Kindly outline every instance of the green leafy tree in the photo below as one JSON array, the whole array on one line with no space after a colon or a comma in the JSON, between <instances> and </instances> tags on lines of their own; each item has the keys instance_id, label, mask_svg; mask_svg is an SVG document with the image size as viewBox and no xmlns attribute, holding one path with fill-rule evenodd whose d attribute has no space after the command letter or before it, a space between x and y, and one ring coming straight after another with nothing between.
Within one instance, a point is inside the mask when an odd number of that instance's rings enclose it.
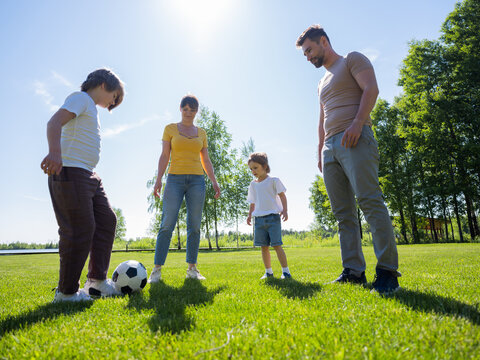
<instances>
[{"instance_id":1,"label":"green leafy tree","mask_svg":"<svg viewBox=\"0 0 480 360\"><path fill-rule=\"evenodd\" d=\"M235 160L232 156L230 148L232 137L228 132L224 121L215 112L211 112L206 106L200 106L200 110L197 116L197 125L207 132L208 146L208 151L215 173L216 178L222 192L229 193L229 188L232 186L230 173L235 167ZM221 196L218 200L214 199L214 191L207 176L205 175L207 185L206 196L203 215L203 223L210 250L212 247L210 237L210 232L213 228L215 235L216 246L219 250L219 232L218 228L221 222L228 221L230 218L228 197Z\"/></svg>"},{"instance_id":2,"label":"green leafy tree","mask_svg":"<svg viewBox=\"0 0 480 360\"><path fill-rule=\"evenodd\" d=\"M116 215L117 219L117 221L115 233L115 241L125 241L126 229L126 222L121 209L113 207L113 209Z\"/></svg>"},{"instance_id":3,"label":"green leafy tree","mask_svg":"<svg viewBox=\"0 0 480 360\"><path fill-rule=\"evenodd\" d=\"M421 195L418 207L425 217L432 219L441 215L436 203L446 203L445 198L451 198L462 242L463 238L459 200L462 197L469 201L469 186L471 182L468 178L465 166L465 150L462 141L461 127L460 123L464 121L459 115L456 108L451 103L452 95L449 77L450 65L446 60L444 47L438 42L425 40L411 43L409 54L405 60L401 72L400 83L404 89L404 95L399 103L404 113L408 114L402 128L408 144L408 149L415 149L416 164L415 173L418 183L417 190ZM436 232L432 229L431 236L434 241L439 241ZM471 231L472 238L476 235Z\"/></svg>"},{"instance_id":4,"label":"green leafy tree","mask_svg":"<svg viewBox=\"0 0 480 360\"><path fill-rule=\"evenodd\" d=\"M233 160L233 166L227 175L228 179L228 185L222 196L222 201L226 201L227 205L227 217L224 219L227 224L235 223L236 227L236 238L237 248L239 245L239 232L238 228L239 222L247 217L249 208L249 204L247 200L248 187L252 179L251 173L247 163L249 154L255 151L253 140L249 139L248 143L243 143L240 153L239 155L237 149L233 149L230 155Z\"/></svg>"},{"instance_id":5,"label":"green leafy tree","mask_svg":"<svg viewBox=\"0 0 480 360\"><path fill-rule=\"evenodd\" d=\"M336 220L331 210L331 206L323 179L321 176L317 175L310 189L310 202L309 207L313 210L315 218L315 222L316 226L328 231L332 231L336 225Z\"/></svg>"},{"instance_id":6,"label":"green leafy tree","mask_svg":"<svg viewBox=\"0 0 480 360\"><path fill-rule=\"evenodd\" d=\"M449 79L448 84L450 88L449 106L454 108L456 113L461 121L456 121L457 130L462 135L459 139L462 144L460 155L463 161L464 169L460 168L461 176L465 181L465 190L464 194L469 228L472 236L480 236L480 231L475 210L480 212L480 54L479 50L480 46L480 2L476 0L465 0L456 4L454 10L448 16L442 27L442 39L445 45L445 56L450 66Z\"/></svg>"},{"instance_id":7,"label":"green leafy tree","mask_svg":"<svg viewBox=\"0 0 480 360\"><path fill-rule=\"evenodd\" d=\"M379 179L384 195L386 201L390 210L400 218L399 224L404 243L408 243L406 217L410 218L412 222L412 234L414 242L418 242L418 235L416 229L416 210L408 205L414 205L412 199L414 195L411 183L412 180L408 172L408 157L411 155L407 152L405 140L398 131L401 118L400 112L398 108L394 106L390 106L385 100L379 99L371 115L372 116L373 128L378 144L380 162L379 165Z\"/></svg>"},{"instance_id":8,"label":"green leafy tree","mask_svg":"<svg viewBox=\"0 0 480 360\"><path fill-rule=\"evenodd\" d=\"M438 41L423 40L411 42L408 56L404 60L399 81L404 91L399 107L406 116L401 125L401 130L407 142L407 148L413 156L414 149L416 158L415 177L418 181L416 190L421 196L417 206L419 212L431 219L435 217L450 219L452 212L456 220L461 242L465 240L462 229L469 229L471 240L480 235L477 215L480 210L480 54L478 50L480 44L480 4L478 0L465 0L456 4L454 10L448 16L441 29L443 34ZM434 226L430 226L432 241L438 241L438 235ZM445 221L445 232L448 236L447 220Z\"/></svg>"}]
</instances>

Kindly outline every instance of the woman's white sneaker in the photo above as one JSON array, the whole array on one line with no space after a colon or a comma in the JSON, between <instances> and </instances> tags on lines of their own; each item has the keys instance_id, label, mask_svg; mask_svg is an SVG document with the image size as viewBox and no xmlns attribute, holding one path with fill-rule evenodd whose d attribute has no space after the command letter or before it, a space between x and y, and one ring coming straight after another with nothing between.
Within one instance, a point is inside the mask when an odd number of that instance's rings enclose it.
<instances>
[{"instance_id":1,"label":"woman's white sneaker","mask_svg":"<svg viewBox=\"0 0 480 360\"><path fill-rule=\"evenodd\" d=\"M159 267L155 267L152 271L148 280L148 283L156 283L162 280L161 273L161 268Z\"/></svg>"},{"instance_id":2,"label":"woman's white sneaker","mask_svg":"<svg viewBox=\"0 0 480 360\"><path fill-rule=\"evenodd\" d=\"M206 278L200 274L196 267L194 267L192 268L187 270L186 278L200 280L206 280Z\"/></svg>"}]
</instances>

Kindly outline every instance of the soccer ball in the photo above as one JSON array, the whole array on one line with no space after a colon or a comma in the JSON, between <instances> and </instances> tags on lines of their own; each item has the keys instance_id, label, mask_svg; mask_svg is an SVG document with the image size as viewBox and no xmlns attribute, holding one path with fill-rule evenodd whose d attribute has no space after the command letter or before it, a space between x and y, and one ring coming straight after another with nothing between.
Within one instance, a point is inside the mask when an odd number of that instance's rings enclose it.
<instances>
[{"instance_id":1,"label":"soccer ball","mask_svg":"<svg viewBox=\"0 0 480 360\"><path fill-rule=\"evenodd\" d=\"M112 281L114 282L116 289L124 294L130 294L133 292L142 290L145 286L147 282L147 273L146 269L144 265L134 260L130 260L120 263L113 273L112 277Z\"/></svg>"}]
</instances>

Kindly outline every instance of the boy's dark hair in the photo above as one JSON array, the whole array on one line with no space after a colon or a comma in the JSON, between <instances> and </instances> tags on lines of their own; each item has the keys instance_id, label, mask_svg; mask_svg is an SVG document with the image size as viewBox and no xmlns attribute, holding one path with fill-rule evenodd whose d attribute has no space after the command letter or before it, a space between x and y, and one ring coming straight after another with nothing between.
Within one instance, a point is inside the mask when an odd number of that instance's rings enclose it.
<instances>
[{"instance_id":1,"label":"boy's dark hair","mask_svg":"<svg viewBox=\"0 0 480 360\"><path fill-rule=\"evenodd\" d=\"M93 89L104 84L106 91L110 92L117 91L118 95L114 105L109 105L108 110L110 111L119 105L123 101L124 93L124 84L114 72L106 68L102 68L92 72L88 75L86 80L82 83L81 87L81 91L87 92L88 90Z\"/></svg>"},{"instance_id":2,"label":"boy's dark hair","mask_svg":"<svg viewBox=\"0 0 480 360\"><path fill-rule=\"evenodd\" d=\"M318 43L319 39L323 36L325 36L330 45L330 41L329 38L321 25L315 24L316 25L312 25L305 30L299 37L296 42L296 46L297 48L301 48L304 42L307 38Z\"/></svg>"},{"instance_id":3,"label":"boy's dark hair","mask_svg":"<svg viewBox=\"0 0 480 360\"><path fill-rule=\"evenodd\" d=\"M197 111L199 107L199 103L197 98L196 97L196 96L190 94L183 97L180 104L180 108L182 108L186 106L187 105L192 109L196 111Z\"/></svg>"},{"instance_id":4,"label":"boy's dark hair","mask_svg":"<svg viewBox=\"0 0 480 360\"><path fill-rule=\"evenodd\" d=\"M248 165L250 162L254 162L264 166L267 173L270 173L270 167L269 167L267 154L263 152L254 152L256 153L251 153L248 160Z\"/></svg>"}]
</instances>

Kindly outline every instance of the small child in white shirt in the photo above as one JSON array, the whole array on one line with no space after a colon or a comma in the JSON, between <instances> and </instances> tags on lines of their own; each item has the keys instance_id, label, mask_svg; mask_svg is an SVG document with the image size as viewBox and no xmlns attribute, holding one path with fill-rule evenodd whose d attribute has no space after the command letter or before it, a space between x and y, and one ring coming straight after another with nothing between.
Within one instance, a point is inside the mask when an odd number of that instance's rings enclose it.
<instances>
[{"instance_id":1,"label":"small child in white shirt","mask_svg":"<svg viewBox=\"0 0 480 360\"><path fill-rule=\"evenodd\" d=\"M280 216L285 222L288 218L287 205L287 200L285 194L286 189L279 178L269 176L270 168L268 164L268 156L264 153L252 153L249 158L248 164L256 180L252 181L249 187L247 199L250 203L250 209L246 224L251 225L251 221L252 215L255 219L254 224L254 246L261 246L262 252L262 258L266 269L264 274L260 279L265 279L269 277L273 277L269 247L272 246L276 252L280 263L282 267L282 279L292 278L288 267L286 255L282 247L282 240Z\"/></svg>"}]
</instances>

